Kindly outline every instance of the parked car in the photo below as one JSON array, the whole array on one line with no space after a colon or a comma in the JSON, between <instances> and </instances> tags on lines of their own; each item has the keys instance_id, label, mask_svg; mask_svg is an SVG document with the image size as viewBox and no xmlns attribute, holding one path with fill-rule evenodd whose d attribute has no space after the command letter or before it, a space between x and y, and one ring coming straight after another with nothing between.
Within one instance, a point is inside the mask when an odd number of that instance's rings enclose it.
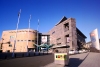
<instances>
[{"instance_id":1,"label":"parked car","mask_svg":"<svg viewBox=\"0 0 100 67\"><path fill-rule=\"evenodd\" d=\"M74 50L70 50L69 53L70 54L74 54L76 52Z\"/></svg>"},{"instance_id":2,"label":"parked car","mask_svg":"<svg viewBox=\"0 0 100 67\"><path fill-rule=\"evenodd\" d=\"M76 50L71 50L70 49L69 54L78 54L80 52Z\"/></svg>"},{"instance_id":3,"label":"parked car","mask_svg":"<svg viewBox=\"0 0 100 67\"><path fill-rule=\"evenodd\" d=\"M47 48L41 48L41 51L46 52L47 50Z\"/></svg>"},{"instance_id":4,"label":"parked car","mask_svg":"<svg viewBox=\"0 0 100 67\"><path fill-rule=\"evenodd\" d=\"M83 50L79 50L79 53L83 53L84 51Z\"/></svg>"},{"instance_id":5,"label":"parked car","mask_svg":"<svg viewBox=\"0 0 100 67\"><path fill-rule=\"evenodd\" d=\"M76 50L74 51L76 55L77 54L80 52Z\"/></svg>"}]
</instances>

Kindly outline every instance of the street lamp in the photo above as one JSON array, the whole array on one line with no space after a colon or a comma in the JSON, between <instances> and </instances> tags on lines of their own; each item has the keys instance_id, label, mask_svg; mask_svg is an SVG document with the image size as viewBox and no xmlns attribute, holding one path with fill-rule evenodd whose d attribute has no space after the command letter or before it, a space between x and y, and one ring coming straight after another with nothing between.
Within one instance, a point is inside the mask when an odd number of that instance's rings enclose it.
<instances>
[{"instance_id":1,"label":"street lamp","mask_svg":"<svg viewBox=\"0 0 100 67\"><path fill-rule=\"evenodd\" d=\"M38 18L38 22L37 31L37 53L38 51L38 32L39 24L39 20Z\"/></svg>"},{"instance_id":2,"label":"street lamp","mask_svg":"<svg viewBox=\"0 0 100 67\"><path fill-rule=\"evenodd\" d=\"M14 43L14 45L12 57L14 57L15 48L16 44L16 40L17 36L18 28L20 18L21 8L18 14L18 20L16 29L16 33Z\"/></svg>"}]
</instances>

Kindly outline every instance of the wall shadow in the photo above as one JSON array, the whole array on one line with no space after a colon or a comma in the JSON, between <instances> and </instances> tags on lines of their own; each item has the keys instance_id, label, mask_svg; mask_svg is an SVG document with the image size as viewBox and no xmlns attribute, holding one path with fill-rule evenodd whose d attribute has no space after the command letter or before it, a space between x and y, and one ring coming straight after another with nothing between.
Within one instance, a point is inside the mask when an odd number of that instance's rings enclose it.
<instances>
[{"instance_id":1,"label":"wall shadow","mask_svg":"<svg viewBox=\"0 0 100 67\"><path fill-rule=\"evenodd\" d=\"M44 67L44 66L49 64L53 62L54 60L54 55L52 54L50 55L45 55L32 57L22 58L15 59L9 60L5 61L7 60L1 61L0 62L0 66L3 67L19 67L17 66L22 67Z\"/></svg>"},{"instance_id":2,"label":"wall shadow","mask_svg":"<svg viewBox=\"0 0 100 67\"><path fill-rule=\"evenodd\" d=\"M79 58L71 58L69 59L69 63L68 67L77 67L84 61L79 59ZM64 65L64 67L65 67L65 66Z\"/></svg>"},{"instance_id":3,"label":"wall shadow","mask_svg":"<svg viewBox=\"0 0 100 67\"><path fill-rule=\"evenodd\" d=\"M27 57L27 53L25 52L16 52L18 53L14 53L14 58L12 58L12 53L0 53L0 61L5 60L7 60L19 58L31 57L40 56L51 55L53 53L40 53L36 54L35 52L29 52Z\"/></svg>"},{"instance_id":4,"label":"wall shadow","mask_svg":"<svg viewBox=\"0 0 100 67\"><path fill-rule=\"evenodd\" d=\"M78 58L69 58L69 64L64 66L65 67L77 67L86 59L89 54L90 53L88 53L83 60ZM66 64L66 61L65 62Z\"/></svg>"}]
</instances>

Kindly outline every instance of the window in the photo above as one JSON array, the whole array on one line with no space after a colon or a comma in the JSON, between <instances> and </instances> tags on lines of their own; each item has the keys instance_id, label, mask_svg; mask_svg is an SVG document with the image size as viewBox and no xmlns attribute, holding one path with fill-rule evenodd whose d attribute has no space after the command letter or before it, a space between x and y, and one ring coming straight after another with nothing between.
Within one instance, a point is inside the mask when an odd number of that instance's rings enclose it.
<instances>
[{"instance_id":1,"label":"window","mask_svg":"<svg viewBox=\"0 0 100 67\"><path fill-rule=\"evenodd\" d=\"M69 23L65 23L67 24L64 24L64 30L65 32L69 30Z\"/></svg>"},{"instance_id":2,"label":"window","mask_svg":"<svg viewBox=\"0 0 100 67\"><path fill-rule=\"evenodd\" d=\"M24 32L23 30L22 32Z\"/></svg>"},{"instance_id":3,"label":"window","mask_svg":"<svg viewBox=\"0 0 100 67\"><path fill-rule=\"evenodd\" d=\"M23 40L26 41L28 40Z\"/></svg>"},{"instance_id":4,"label":"window","mask_svg":"<svg viewBox=\"0 0 100 67\"><path fill-rule=\"evenodd\" d=\"M9 47L12 47L11 43L10 45L9 43Z\"/></svg>"},{"instance_id":5,"label":"window","mask_svg":"<svg viewBox=\"0 0 100 67\"><path fill-rule=\"evenodd\" d=\"M62 39L60 38L56 39L58 40Z\"/></svg>"},{"instance_id":6,"label":"window","mask_svg":"<svg viewBox=\"0 0 100 67\"><path fill-rule=\"evenodd\" d=\"M21 40L16 40L19 42Z\"/></svg>"},{"instance_id":7,"label":"window","mask_svg":"<svg viewBox=\"0 0 100 67\"><path fill-rule=\"evenodd\" d=\"M57 45L61 45L61 43L57 43Z\"/></svg>"},{"instance_id":8,"label":"window","mask_svg":"<svg viewBox=\"0 0 100 67\"><path fill-rule=\"evenodd\" d=\"M33 31L28 31L31 32Z\"/></svg>"},{"instance_id":9,"label":"window","mask_svg":"<svg viewBox=\"0 0 100 67\"><path fill-rule=\"evenodd\" d=\"M52 34L56 33L54 32L56 31L52 32Z\"/></svg>"},{"instance_id":10,"label":"window","mask_svg":"<svg viewBox=\"0 0 100 67\"><path fill-rule=\"evenodd\" d=\"M10 36L10 39L14 39L14 36Z\"/></svg>"},{"instance_id":11,"label":"window","mask_svg":"<svg viewBox=\"0 0 100 67\"><path fill-rule=\"evenodd\" d=\"M35 42L33 39L32 42Z\"/></svg>"},{"instance_id":12,"label":"window","mask_svg":"<svg viewBox=\"0 0 100 67\"><path fill-rule=\"evenodd\" d=\"M30 41L32 40L27 40Z\"/></svg>"},{"instance_id":13,"label":"window","mask_svg":"<svg viewBox=\"0 0 100 67\"><path fill-rule=\"evenodd\" d=\"M34 30L33 33L35 33Z\"/></svg>"}]
</instances>

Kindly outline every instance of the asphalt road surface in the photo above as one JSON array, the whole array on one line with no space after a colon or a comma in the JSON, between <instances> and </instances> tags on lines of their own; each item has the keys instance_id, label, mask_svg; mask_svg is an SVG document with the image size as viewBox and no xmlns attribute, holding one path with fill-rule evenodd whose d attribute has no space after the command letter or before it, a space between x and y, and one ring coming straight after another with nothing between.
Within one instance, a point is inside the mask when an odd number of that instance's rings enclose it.
<instances>
[{"instance_id":1,"label":"asphalt road surface","mask_svg":"<svg viewBox=\"0 0 100 67\"><path fill-rule=\"evenodd\" d=\"M0 67L42 67L53 62L54 61L53 54L50 55L38 56L29 57L19 58L4 60L0 61Z\"/></svg>"},{"instance_id":2,"label":"asphalt road surface","mask_svg":"<svg viewBox=\"0 0 100 67\"><path fill-rule=\"evenodd\" d=\"M1 60L0 63L0 67L65 67L63 66L54 64L53 61L54 61L54 57L52 53L52 55L48 54L50 55L38 56L28 57L18 58L5 60ZM69 66L67 67L100 67L100 53L96 53L90 52L91 53L87 52L89 53L84 53L80 54L72 55L69 56Z\"/></svg>"}]
</instances>

